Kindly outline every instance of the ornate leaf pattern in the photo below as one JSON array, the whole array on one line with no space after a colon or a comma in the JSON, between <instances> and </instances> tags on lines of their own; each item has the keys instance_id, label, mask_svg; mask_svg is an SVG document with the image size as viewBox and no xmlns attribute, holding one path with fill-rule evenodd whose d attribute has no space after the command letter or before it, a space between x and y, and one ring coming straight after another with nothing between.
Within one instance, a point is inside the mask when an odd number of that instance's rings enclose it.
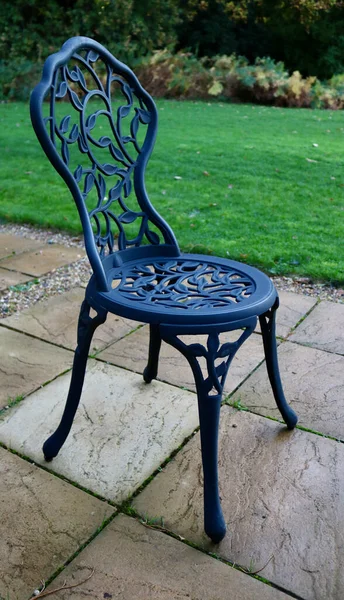
<instances>
[{"instance_id":1,"label":"ornate leaf pattern","mask_svg":"<svg viewBox=\"0 0 344 600\"><path fill-rule=\"evenodd\" d=\"M255 290L255 282L249 276L229 267L207 262L198 263L189 260L179 259L161 262L133 265L116 274L114 278L114 293L139 302L166 308L177 308L181 310L206 310L226 307L241 302L250 297Z\"/></svg>"},{"instance_id":2,"label":"ornate leaf pattern","mask_svg":"<svg viewBox=\"0 0 344 600\"><path fill-rule=\"evenodd\" d=\"M142 98L136 95L126 80L112 71L111 67L93 51L83 51L73 55L69 65L63 65L56 71L51 88L50 115L45 121L49 129L51 139L78 185L90 218L93 222L95 240L102 255L106 250L113 252L114 239L113 224L117 232L119 249L140 245L144 238L151 244L160 244L160 238L158 234L149 230L149 219L137 202L137 209L128 206L128 200L133 188L132 179L139 155L142 151L138 138L140 126L146 128L152 117L144 104ZM139 220L138 233L133 239L128 239L125 226L134 222ZM57 118L59 100L59 106L67 107L67 99L72 112L61 119ZM103 118L111 135L97 134L98 125ZM81 154L80 163L72 164L72 151L77 148ZM124 120L128 121L125 134L123 124ZM98 157L101 150L102 160ZM105 152L107 157L104 162Z\"/></svg>"},{"instance_id":3,"label":"ornate leaf pattern","mask_svg":"<svg viewBox=\"0 0 344 600\"><path fill-rule=\"evenodd\" d=\"M206 347L199 343L186 344L183 340L173 333L169 334L165 333L163 339L168 343L177 349L186 357L190 364L194 374L198 392L208 397L222 395L224 385L229 366L237 351L244 342L252 333L256 325L256 318L251 325L246 326L236 341L221 344L219 334L214 332L209 334ZM199 361L200 356L205 358L207 366L207 377L203 373ZM220 363L218 359L224 359Z\"/></svg>"}]
</instances>

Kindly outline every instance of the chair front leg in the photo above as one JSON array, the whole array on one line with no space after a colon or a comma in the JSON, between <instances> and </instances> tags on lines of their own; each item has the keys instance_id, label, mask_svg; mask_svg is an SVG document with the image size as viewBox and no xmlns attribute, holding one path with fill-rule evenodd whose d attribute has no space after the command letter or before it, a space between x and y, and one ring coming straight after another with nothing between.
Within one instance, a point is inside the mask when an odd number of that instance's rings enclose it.
<instances>
[{"instance_id":1,"label":"chair front leg","mask_svg":"<svg viewBox=\"0 0 344 600\"><path fill-rule=\"evenodd\" d=\"M198 394L198 406L200 425L200 430L202 461L204 480L204 530L214 543L219 543L224 537L226 533L226 526L222 511L219 494L218 483L218 436L220 413L222 394L212 396L199 390Z\"/></svg>"},{"instance_id":2,"label":"chair front leg","mask_svg":"<svg viewBox=\"0 0 344 600\"><path fill-rule=\"evenodd\" d=\"M263 339L267 370L274 397L278 408L287 426L290 430L296 426L298 418L295 412L288 404L285 398L281 381L278 363L276 336L276 312L279 305L278 297L275 303L270 310L259 317Z\"/></svg>"},{"instance_id":3,"label":"chair front leg","mask_svg":"<svg viewBox=\"0 0 344 600\"><path fill-rule=\"evenodd\" d=\"M157 377L158 369L158 362L161 345L161 338L159 325L150 324L150 331L149 352L149 356L147 365L143 373L143 378L146 383L151 383L151 381Z\"/></svg>"},{"instance_id":4,"label":"chair front leg","mask_svg":"<svg viewBox=\"0 0 344 600\"><path fill-rule=\"evenodd\" d=\"M94 332L99 325L106 321L107 311L99 311L95 317L90 318L90 306L85 299L81 306L78 324L77 346L74 357L71 381L68 395L64 411L59 425L56 430L45 442L43 446L43 452L46 461L51 461L58 453L66 440L71 428L81 395L89 350Z\"/></svg>"},{"instance_id":5,"label":"chair front leg","mask_svg":"<svg viewBox=\"0 0 344 600\"><path fill-rule=\"evenodd\" d=\"M226 534L226 526L221 507L218 486L218 435L220 412L223 387L230 364L236 352L243 342L252 332L255 326L256 319L254 325L246 328L235 343L226 343L220 346L218 333L211 333L208 337L207 348L198 343L187 345L175 335L163 335L163 340L179 350L187 359L193 371L197 390L200 427L201 448L204 479L204 530L214 543L219 543ZM204 376L198 360L199 357L205 357L207 365L207 377ZM219 365L215 367L215 360L224 359Z\"/></svg>"}]
</instances>

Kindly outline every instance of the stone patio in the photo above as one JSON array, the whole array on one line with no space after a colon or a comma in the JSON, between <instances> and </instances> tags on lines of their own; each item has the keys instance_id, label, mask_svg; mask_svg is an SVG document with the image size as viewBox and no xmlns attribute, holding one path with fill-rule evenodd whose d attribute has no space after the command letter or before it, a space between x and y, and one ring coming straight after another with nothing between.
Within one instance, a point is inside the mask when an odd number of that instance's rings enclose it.
<instances>
[{"instance_id":1,"label":"stone patio","mask_svg":"<svg viewBox=\"0 0 344 600\"><path fill-rule=\"evenodd\" d=\"M299 427L289 433L280 420L267 379L261 336L258 329L238 352L229 373L222 413L219 447L219 469L222 503L228 530L223 542L214 546L203 532L202 477L196 396L189 367L182 356L163 344L158 381L146 386L141 375L147 357L148 327L112 315L94 336L81 404L71 434L58 457L51 463L44 462L40 446L56 426L62 412L69 383L79 308L84 290L80 287L44 300L26 310L0 321L0 342L2 353L0 397L0 600L27 600L47 581L49 590L66 587L51 598L115 598L128 599L281 600L292 597L307 600L341 600L344 596L344 384L344 304L321 301L285 291L280 294L281 304L278 317L279 359L286 396L299 415ZM12 277L7 284L0 270L0 282L6 286L20 278L48 272L80 257L80 248L69 252L37 241L0 234L0 268Z\"/></svg>"}]
</instances>

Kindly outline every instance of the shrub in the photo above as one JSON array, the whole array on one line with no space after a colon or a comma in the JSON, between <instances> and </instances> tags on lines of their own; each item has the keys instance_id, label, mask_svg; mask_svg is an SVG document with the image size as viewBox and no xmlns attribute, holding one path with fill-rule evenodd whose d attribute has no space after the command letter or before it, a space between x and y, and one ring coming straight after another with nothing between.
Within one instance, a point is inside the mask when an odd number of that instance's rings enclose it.
<instances>
[{"instance_id":1,"label":"shrub","mask_svg":"<svg viewBox=\"0 0 344 600\"><path fill-rule=\"evenodd\" d=\"M311 93L311 106L315 108L323 108L335 110L344 108L344 98L343 93L340 88L338 89L334 86L331 85L331 79L327 85L323 85L320 81L316 80L316 81L312 88Z\"/></svg>"},{"instance_id":2,"label":"shrub","mask_svg":"<svg viewBox=\"0 0 344 600\"><path fill-rule=\"evenodd\" d=\"M215 79L219 80L223 86L223 96L239 101L254 102L266 104L274 104L277 92L281 87L286 79L287 73L284 69L283 63L275 63L271 58L266 58L256 59L254 65L250 65L245 57L233 55L229 57L223 56L215 58L214 64L211 70Z\"/></svg>"},{"instance_id":3,"label":"shrub","mask_svg":"<svg viewBox=\"0 0 344 600\"><path fill-rule=\"evenodd\" d=\"M41 77L42 65L39 63L26 60L19 62L11 63L7 61L0 61L0 101L11 100L26 101L29 97L30 92Z\"/></svg>"},{"instance_id":4,"label":"shrub","mask_svg":"<svg viewBox=\"0 0 344 600\"><path fill-rule=\"evenodd\" d=\"M256 59L254 64L250 65L245 57L233 55L216 57L210 70L213 77L213 83L208 91L210 95L228 98L233 100L288 107L311 107L337 109L344 108L344 75L335 75L327 83L322 83L315 77L303 78L299 71L294 71L290 76L282 62L276 62L269 57Z\"/></svg>"},{"instance_id":5,"label":"shrub","mask_svg":"<svg viewBox=\"0 0 344 600\"><path fill-rule=\"evenodd\" d=\"M175 29L180 20L178 5L176 0L154 0L154 7L149 0L64 0L54 0L1 0L0 11L1 32L0 39L1 75L1 99L27 99L28 89L31 85L30 78L34 70L31 65L40 64L50 54L58 50L67 38L77 35L82 35L97 39L120 59L133 65L137 59L158 48L175 45L177 40ZM25 86L27 75L29 85Z\"/></svg>"},{"instance_id":6,"label":"shrub","mask_svg":"<svg viewBox=\"0 0 344 600\"><path fill-rule=\"evenodd\" d=\"M164 50L156 52L150 57L137 69L139 77L142 83L150 92L154 97L181 98L208 98L208 88L212 85L213 79L211 74L204 64L205 60L198 60L194 55L184 52L180 52L173 54L167 50Z\"/></svg>"},{"instance_id":7,"label":"shrub","mask_svg":"<svg viewBox=\"0 0 344 600\"><path fill-rule=\"evenodd\" d=\"M336 109L344 109L344 75L335 75L328 82L322 83L315 77L303 78L299 71L295 71L290 75L282 62L277 62L268 57L256 59L251 66L245 57L233 54L199 59L189 52L179 52L174 54L167 49L157 51L136 63L135 70L143 86L155 97L190 99L205 99L216 98L238 102L248 102L287 107L310 107ZM28 60L14 63L0 61L0 100L26 100L34 84L39 80L41 71L41 61L33 62Z\"/></svg>"}]
</instances>

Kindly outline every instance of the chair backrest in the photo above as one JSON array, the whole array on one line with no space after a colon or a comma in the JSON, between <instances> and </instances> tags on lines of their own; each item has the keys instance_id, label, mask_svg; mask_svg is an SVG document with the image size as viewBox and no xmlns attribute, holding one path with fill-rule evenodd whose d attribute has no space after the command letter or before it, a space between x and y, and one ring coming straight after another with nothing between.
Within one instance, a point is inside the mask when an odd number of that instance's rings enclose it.
<instances>
[{"instance_id":1,"label":"chair backrest","mask_svg":"<svg viewBox=\"0 0 344 600\"><path fill-rule=\"evenodd\" d=\"M50 56L44 64L42 80L31 93L30 108L32 123L38 138L48 158L67 184L76 202L83 228L87 253L101 289L105 290L107 286L103 265L103 258L115 251L115 237L120 251L147 244L155 246L173 246L178 253L176 238L171 229L152 206L145 189L144 178L145 167L153 149L157 130L157 110L152 98L142 87L133 72L125 65L112 56L102 45L87 37L75 37L68 40L57 53Z\"/></svg>"}]
</instances>

